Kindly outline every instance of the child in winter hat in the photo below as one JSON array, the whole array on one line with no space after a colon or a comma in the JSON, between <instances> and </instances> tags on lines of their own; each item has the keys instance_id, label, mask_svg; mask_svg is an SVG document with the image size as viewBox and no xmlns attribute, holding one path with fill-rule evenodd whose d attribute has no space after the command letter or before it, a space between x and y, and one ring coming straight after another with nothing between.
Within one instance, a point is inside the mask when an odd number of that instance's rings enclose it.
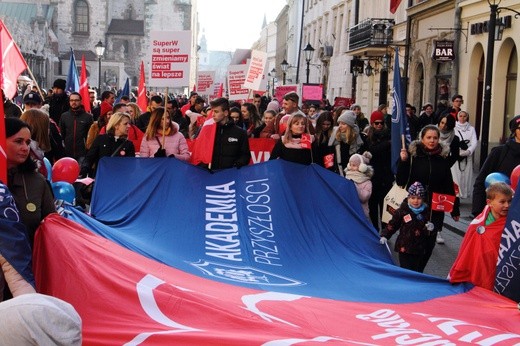
<instances>
[{"instance_id":1,"label":"child in winter hat","mask_svg":"<svg viewBox=\"0 0 520 346\"><path fill-rule=\"evenodd\" d=\"M368 204L372 191L372 184L370 179L373 175L373 168L368 163L372 156L368 151L362 154L364 155L357 154L353 154L350 158L346 169L344 170L346 178L354 182L364 213L368 220L370 220L369 215L369 208Z\"/></svg>"},{"instance_id":2,"label":"child in winter hat","mask_svg":"<svg viewBox=\"0 0 520 346\"><path fill-rule=\"evenodd\" d=\"M423 272L425 264L425 255L428 244L430 233L433 228L433 224L427 220L430 214L428 207L424 201L426 194L424 186L419 182L414 182L408 189L408 197L394 213L390 221L381 233L380 244L387 244L388 240L398 231L400 231L395 244L394 249L399 254L399 263L401 267L419 272Z\"/></svg>"},{"instance_id":3,"label":"child in winter hat","mask_svg":"<svg viewBox=\"0 0 520 346\"><path fill-rule=\"evenodd\" d=\"M419 197L422 199L426 198L425 197L425 190L423 186L420 182L414 182L408 189L408 195L409 197L414 196Z\"/></svg>"}]
</instances>

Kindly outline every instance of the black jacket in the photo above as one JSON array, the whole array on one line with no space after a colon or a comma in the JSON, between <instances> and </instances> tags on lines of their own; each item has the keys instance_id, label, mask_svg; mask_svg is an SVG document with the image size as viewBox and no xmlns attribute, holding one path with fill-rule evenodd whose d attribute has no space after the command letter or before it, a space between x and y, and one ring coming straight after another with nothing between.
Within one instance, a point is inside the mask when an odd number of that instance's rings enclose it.
<instances>
[{"instance_id":1,"label":"black jacket","mask_svg":"<svg viewBox=\"0 0 520 346\"><path fill-rule=\"evenodd\" d=\"M409 147L409 157L407 161L403 161L399 160L396 178L396 183L400 186L406 186L406 190L412 184L417 181L421 183L425 188L427 193L426 204L431 205L433 192L455 196L454 186L451 171L452 162L450 158L450 149L446 144L439 143L442 149L440 153L436 154L431 154L425 151L423 146L419 139L411 143ZM432 211L431 221L435 224L435 231L439 230L443 227L444 213L439 211ZM458 203L456 202L451 216L459 216L460 214Z\"/></svg>"},{"instance_id":2,"label":"black jacket","mask_svg":"<svg viewBox=\"0 0 520 346\"><path fill-rule=\"evenodd\" d=\"M386 128L382 130L373 130L369 133L368 144L368 150L372 155L370 163L374 170L374 174L372 178L373 191L384 191L388 192L392 185L394 180L394 176L391 167L391 144L390 131Z\"/></svg>"},{"instance_id":3,"label":"black jacket","mask_svg":"<svg viewBox=\"0 0 520 346\"><path fill-rule=\"evenodd\" d=\"M151 112L144 112L146 113L142 113L140 116L139 115L135 121L135 125L144 133L146 132L146 129L150 121L151 117Z\"/></svg>"},{"instance_id":4,"label":"black jacket","mask_svg":"<svg viewBox=\"0 0 520 346\"><path fill-rule=\"evenodd\" d=\"M473 189L472 214L476 216L481 213L486 204L485 181L486 177L491 173L496 172L502 173L509 177L513 169L520 164L520 143L515 142L514 139L506 142L506 144L493 148L483 165L477 177L476 177Z\"/></svg>"},{"instance_id":5,"label":"black jacket","mask_svg":"<svg viewBox=\"0 0 520 346\"><path fill-rule=\"evenodd\" d=\"M245 131L236 126L232 120L229 120L225 125L217 124L211 168L213 170L244 166L249 164L251 156L247 134Z\"/></svg>"},{"instance_id":6,"label":"black jacket","mask_svg":"<svg viewBox=\"0 0 520 346\"><path fill-rule=\"evenodd\" d=\"M394 251L401 253L405 253L417 255L422 255L426 252L429 233L425 226L428 221L430 212L428 208L417 215L409 208L407 199L405 199L397 210L396 210L387 226L381 233L381 235L389 240L398 230L399 234L395 243Z\"/></svg>"},{"instance_id":7,"label":"black jacket","mask_svg":"<svg viewBox=\"0 0 520 346\"><path fill-rule=\"evenodd\" d=\"M66 156L71 157L77 160L86 155L86 148L85 146L86 140L90 127L93 123L93 119L90 113L85 112L83 108L81 108L77 111L70 110L62 114L59 125L62 137L64 141Z\"/></svg>"},{"instance_id":8,"label":"black jacket","mask_svg":"<svg viewBox=\"0 0 520 346\"><path fill-rule=\"evenodd\" d=\"M49 104L49 116L59 125L62 114L69 110L70 107L68 95L65 92L61 94L54 94L48 98L46 103Z\"/></svg>"},{"instance_id":9,"label":"black jacket","mask_svg":"<svg viewBox=\"0 0 520 346\"><path fill-rule=\"evenodd\" d=\"M135 149L133 143L125 137L126 138L121 137L116 140L112 134L101 134L95 139L84 160L81 168L80 175L83 176L89 175L90 177L94 177L96 172L97 164L102 157L135 157Z\"/></svg>"},{"instance_id":10,"label":"black jacket","mask_svg":"<svg viewBox=\"0 0 520 346\"><path fill-rule=\"evenodd\" d=\"M271 153L270 160L278 159L279 158L288 161L306 165L313 163L313 159L316 154L317 150L317 145L312 144L311 149L293 148L289 148L285 146L281 137L276 143Z\"/></svg>"}]
</instances>

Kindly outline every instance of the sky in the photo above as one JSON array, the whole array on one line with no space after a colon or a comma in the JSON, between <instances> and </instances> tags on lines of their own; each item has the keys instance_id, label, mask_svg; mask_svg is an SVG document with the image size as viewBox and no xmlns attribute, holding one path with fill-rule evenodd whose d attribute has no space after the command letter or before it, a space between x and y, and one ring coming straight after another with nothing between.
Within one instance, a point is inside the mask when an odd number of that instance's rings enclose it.
<instances>
[{"instance_id":1,"label":"sky","mask_svg":"<svg viewBox=\"0 0 520 346\"><path fill-rule=\"evenodd\" d=\"M249 49L255 41L259 39L264 17L266 16L267 23L274 21L286 3L286 0L263 0L259 1L247 0L197 0L198 11L199 15L200 33L204 30L209 51L233 51L238 48L242 48Z\"/></svg>"}]
</instances>

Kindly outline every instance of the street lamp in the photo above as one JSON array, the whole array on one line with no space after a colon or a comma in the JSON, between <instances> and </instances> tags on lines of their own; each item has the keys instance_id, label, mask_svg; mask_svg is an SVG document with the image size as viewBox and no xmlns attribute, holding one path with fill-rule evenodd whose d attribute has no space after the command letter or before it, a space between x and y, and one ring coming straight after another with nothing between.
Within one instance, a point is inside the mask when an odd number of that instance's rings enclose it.
<instances>
[{"instance_id":1,"label":"street lamp","mask_svg":"<svg viewBox=\"0 0 520 346\"><path fill-rule=\"evenodd\" d=\"M273 68L270 73L273 78L272 81L272 94L271 94L274 98L275 90L275 86L276 72L275 68Z\"/></svg>"},{"instance_id":2,"label":"street lamp","mask_svg":"<svg viewBox=\"0 0 520 346\"><path fill-rule=\"evenodd\" d=\"M494 55L494 46L495 40L498 40L502 38L501 31L503 29L501 26L501 22L497 21L497 14L503 9L511 11L516 14L515 18L520 16L519 11L504 7L499 7L501 0L487 0L490 7L490 18L487 25L488 31L488 36L487 51L485 71L484 98L483 102L482 119L481 147L480 158L480 167L482 167L488 155L489 139L489 127L491 107L491 97ZM496 32L500 33L497 38ZM497 32L497 22L499 27Z\"/></svg>"},{"instance_id":3,"label":"street lamp","mask_svg":"<svg viewBox=\"0 0 520 346\"><path fill-rule=\"evenodd\" d=\"M306 83L309 84L310 66L310 61L312 60L313 54L315 49L308 43L306 47L304 49L305 58L307 66L306 71Z\"/></svg>"},{"instance_id":4,"label":"street lamp","mask_svg":"<svg viewBox=\"0 0 520 346\"><path fill-rule=\"evenodd\" d=\"M289 66L288 62L284 59L281 63L281 67L283 74L283 85L287 84L286 83L286 73L289 67Z\"/></svg>"},{"instance_id":5,"label":"street lamp","mask_svg":"<svg viewBox=\"0 0 520 346\"><path fill-rule=\"evenodd\" d=\"M99 62L98 68L99 72L98 77L98 92L101 93L101 60L104 54L105 48L100 40L95 46L96 56L97 54L98 60L98 64Z\"/></svg>"},{"instance_id":6,"label":"street lamp","mask_svg":"<svg viewBox=\"0 0 520 346\"><path fill-rule=\"evenodd\" d=\"M373 74L373 68L370 63L368 60L367 65L365 68L365 74L368 78L369 77Z\"/></svg>"}]
</instances>

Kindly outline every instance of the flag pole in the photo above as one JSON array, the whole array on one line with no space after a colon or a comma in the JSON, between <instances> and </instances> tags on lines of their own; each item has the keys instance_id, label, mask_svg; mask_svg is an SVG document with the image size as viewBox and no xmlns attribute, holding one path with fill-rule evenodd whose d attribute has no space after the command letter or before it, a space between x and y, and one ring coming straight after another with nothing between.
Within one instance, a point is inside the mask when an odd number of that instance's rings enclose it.
<instances>
[{"instance_id":1,"label":"flag pole","mask_svg":"<svg viewBox=\"0 0 520 346\"><path fill-rule=\"evenodd\" d=\"M166 87L165 98L164 110L163 117L166 116L167 112L168 93L168 87ZM162 123L163 127L162 132L162 147L164 150L165 140L165 132L166 122L165 119ZM169 125L172 126L172 124Z\"/></svg>"},{"instance_id":2,"label":"flag pole","mask_svg":"<svg viewBox=\"0 0 520 346\"><path fill-rule=\"evenodd\" d=\"M45 101L45 98L42 92L40 87L39 87L38 83L33 74L29 66L27 66L27 70L28 72L31 77L31 79L35 82L38 92L40 95L42 99L42 101Z\"/></svg>"}]
</instances>

